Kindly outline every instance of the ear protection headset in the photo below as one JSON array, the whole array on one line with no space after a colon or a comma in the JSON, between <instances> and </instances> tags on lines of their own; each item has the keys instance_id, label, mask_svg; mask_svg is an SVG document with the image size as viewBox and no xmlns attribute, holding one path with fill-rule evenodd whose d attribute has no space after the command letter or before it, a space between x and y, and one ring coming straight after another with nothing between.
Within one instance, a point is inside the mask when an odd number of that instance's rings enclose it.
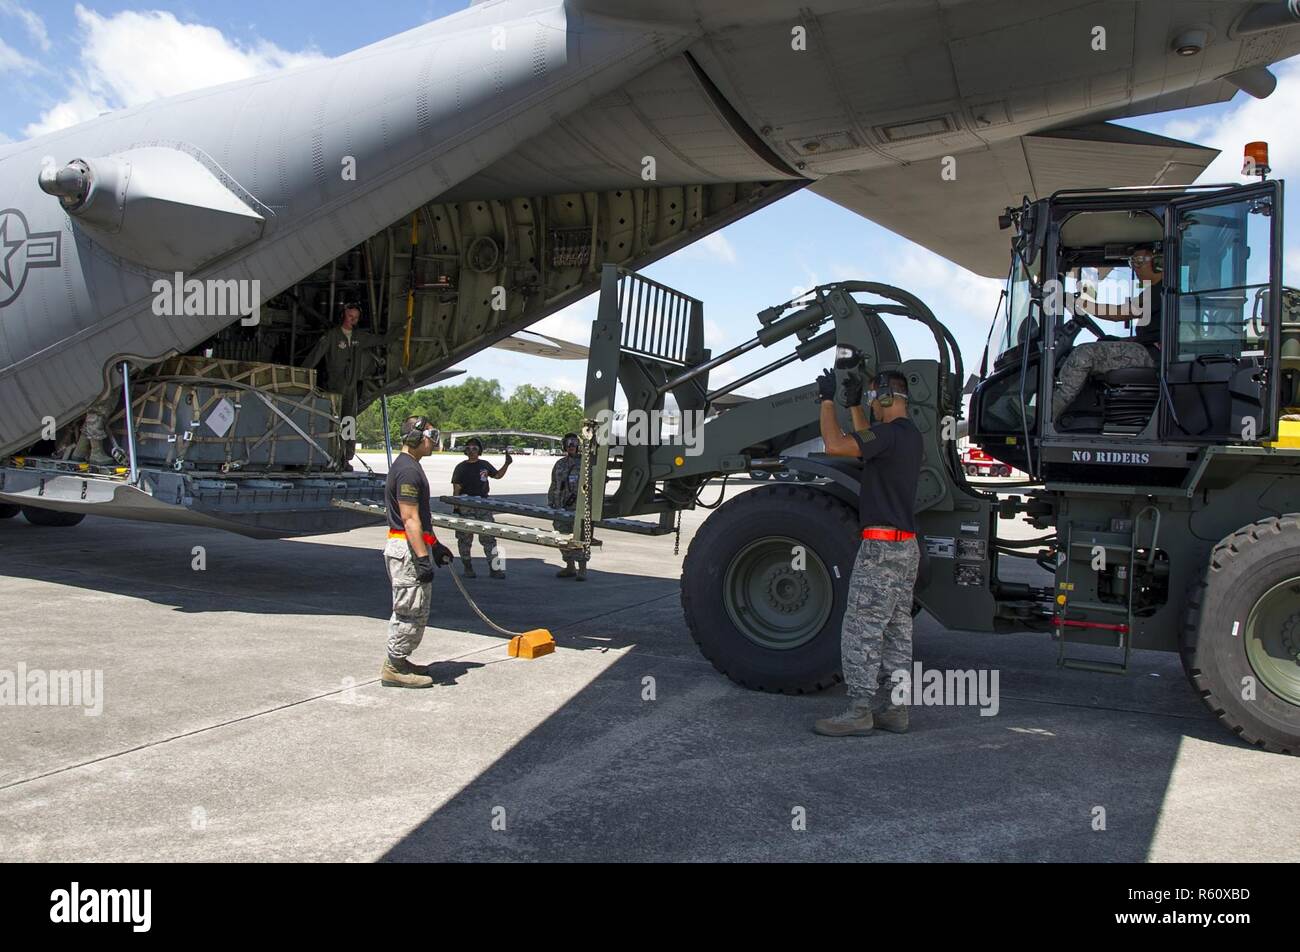
<instances>
[{"instance_id":1,"label":"ear protection headset","mask_svg":"<svg viewBox=\"0 0 1300 952\"><path fill-rule=\"evenodd\" d=\"M470 446L472 445L476 446L480 455L483 453L483 444L481 440L476 437L472 437L464 443L463 450L467 455Z\"/></svg>"},{"instance_id":2,"label":"ear protection headset","mask_svg":"<svg viewBox=\"0 0 1300 952\"><path fill-rule=\"evenodd\" d=\"M1151 261L1153 270L1160 273L1164 272L1164 254L1155 246L1144 246L1134 249L1132 254L1135 255L1149 247L1150 251Z\"/></svg>"},{"instance_id":3,"label":"ear protection headset","mask_svg":"<svg viewBox=\"0 0 1300 952\"><path fill-rule=\"evenodd\" d=\"M892 372L884 371L877 375L873 382L873 389L867 394L868 402L879 401L881 408L887 408L893 405L895 399L908 400L908 393L895 390L890 378Z\"/></svg>"},{"instance_id":4,"label":"ear protection headset","mask_svg":"<svg viewBox=\"0 0 1300 952\"><path fill-rule=\"evenodd\" d=\"M409 430L402 435L402 444L413 446L419 445L425 437L437 443L440 436L440 431L432 425L428 418L421 416Z\"/></svg>"},{"instance_id":5,"label":"ear protection headset","mask_svg":"<svg viewBox=\"0 0 1300 952\"><path fill-rule=\"evenodd\" d=\"M575 449L579 448L580 444L579 438L576 433L566 433L562 440L562 449L567 453L571 447Z\"/></svg>"}]
</instances>

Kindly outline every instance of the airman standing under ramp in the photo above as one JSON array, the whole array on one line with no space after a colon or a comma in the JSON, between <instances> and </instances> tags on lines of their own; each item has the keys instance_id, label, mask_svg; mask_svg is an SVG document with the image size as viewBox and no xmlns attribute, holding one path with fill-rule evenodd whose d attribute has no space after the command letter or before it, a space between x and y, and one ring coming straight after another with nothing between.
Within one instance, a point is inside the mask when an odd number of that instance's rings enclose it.
<instances>
[{"instance_id":1,"label":"airman standing under ramp","mask_svg":"<svg viewBox=\"0 0 1300 952\"><path fill-rule=\"evenodd\" d=\"M465 444L467 459L456 466L451 478L454 495L488 497L490 488L490 480L503 478L514 459L507 449L504 463L500 469L480 458L483 450L482 440L472 436ZM490 576L496 579L505 579L505 573L498 559L498 547L494 536L483 533L478 536L489 564ZM456 531L459 556L463 563L465 577L474 578L475 574L472 564L472 546L474 536L472 532ZM475 518L481 521L494 522L492 512L475 513ZM455 509L456 514L461 514L461 509Z\"/></svg>"},{"instance_id":2,"label":"airman standing under ramp","mask_svg":"<svg viewBox=\"0 0 1300 952\"><path fill-rule=\"evenodd\" d=\"M579 439L576 433L568 433L563 437L562 444L565 455L558 460L553 468L550 488L548 492L548 507L575 510L581 470L581 459L579 453ZM579 581L587 581L586 569L589 555L581 546L575 548L560 550L566 566L557 573L557 578L575 578ZM554 520L553 525L559 532L568 527L563 520Z\"/></svg>"}]
</instances>

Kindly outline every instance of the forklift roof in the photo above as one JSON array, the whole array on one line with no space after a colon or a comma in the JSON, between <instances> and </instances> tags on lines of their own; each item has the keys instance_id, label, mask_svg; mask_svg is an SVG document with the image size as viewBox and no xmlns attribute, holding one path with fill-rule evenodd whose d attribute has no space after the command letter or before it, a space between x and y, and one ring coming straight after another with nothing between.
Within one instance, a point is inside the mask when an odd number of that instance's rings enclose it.
<instances>
[{"instance_id":1,"label":"forklift roof","mask_svg":"<svg viewBox=\"0 0 1300 952\"><path fill-rule=\"evenodd\" d=\"M1148 213L1137 211L1084 211L1073 215L1060 227L1060 242L1063 246L1071 248L1098 247L1110 244L1129 244L1134 245L1160 242L1164 236L1163 225L1156 217Z\"/></svg>"}]
</instances>

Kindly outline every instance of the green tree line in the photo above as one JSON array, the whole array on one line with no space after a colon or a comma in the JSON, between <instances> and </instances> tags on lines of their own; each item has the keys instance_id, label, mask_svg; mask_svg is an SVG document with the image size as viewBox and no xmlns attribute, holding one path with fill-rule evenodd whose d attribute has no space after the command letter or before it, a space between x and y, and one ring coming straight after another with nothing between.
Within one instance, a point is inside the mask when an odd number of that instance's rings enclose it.
<instances>
[{"instance_id":1,"label":"green tree line","mask_svg":"<svg viewBox=\"0 0 1300 952\"><path fill-rule=\"evenodd\" d=\"M432 387L390 397L388 401L391 437L395 445L398 441L401 422L408 416L421 415L428 417L444 432L483 429L508 429L559 435L579 429L584 411L580 399L571 392L525 384L520 386L507 398L497 380L470 377L458 384ZM358 415L357 434L360 443L371 446L383 444L382 414L377 400ZM517 444L526 441L512 440Z\"/></svg>"}]
</instances>

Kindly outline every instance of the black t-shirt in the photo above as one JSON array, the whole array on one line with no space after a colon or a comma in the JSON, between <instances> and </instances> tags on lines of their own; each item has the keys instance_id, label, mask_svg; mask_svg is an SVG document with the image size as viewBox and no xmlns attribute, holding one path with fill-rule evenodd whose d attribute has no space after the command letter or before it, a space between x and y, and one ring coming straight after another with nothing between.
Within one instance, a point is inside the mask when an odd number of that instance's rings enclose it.
<instances>
[{"instance_id":1,"label":"black t-shirt","mask_svg":"<svg viewBox=\"0 0 1300 952\"><path fill-rule=\"evenodd\" d=\"M1150 307L1148 320L1143 324L1137 324L1140 317L1134 320L1133 327L1133 338L1136 342L1146 345L1155 344L1160 341L1161 331L1163 290L1163 283L1153 283L1148 291L1144 290L1141 295L1141 303L1143 307Z\"/></svg>"},{"instance_id":2,"label":"black t-shirt","mask_svg":"<svg viewBox=\"0 0 1300 952\"><path fill-rule=\"evenodd\" d=\"M401 453L394 458L386 480L385 499L390 529L404 529L398 501L417 503L422 530L426 533L432 533L430 506L430 488L427 478L418 461L406 453Z\"/></svg>"},{"instance_id":3,"label":"black t-shirt","mask_svg":"<svg viewBox=\"0 0 1300 952\"><path fill-rule=\"evenodd\" d=\"M490 477L495 476L498 471L493 465L481 459L476 461L464 460L455 467L451 479L452 485L460 485L460 495L485 497L489 496L490 482Z\"/></svg>"},{"instance_id":4,"label":"black t-shirt","mask_svg":"<svg viewBox=\"0 0 1300 952\"><path fill-rule=\"evenodd\" d=\"M870 429L852 434L859 445L864 462L859 507L860 527L886 526L909 532L915 532L914 509L920 471L924 453L921 433L909 419L901 418L885 423L874 424Z\"/></svg>"}]
</instances>

